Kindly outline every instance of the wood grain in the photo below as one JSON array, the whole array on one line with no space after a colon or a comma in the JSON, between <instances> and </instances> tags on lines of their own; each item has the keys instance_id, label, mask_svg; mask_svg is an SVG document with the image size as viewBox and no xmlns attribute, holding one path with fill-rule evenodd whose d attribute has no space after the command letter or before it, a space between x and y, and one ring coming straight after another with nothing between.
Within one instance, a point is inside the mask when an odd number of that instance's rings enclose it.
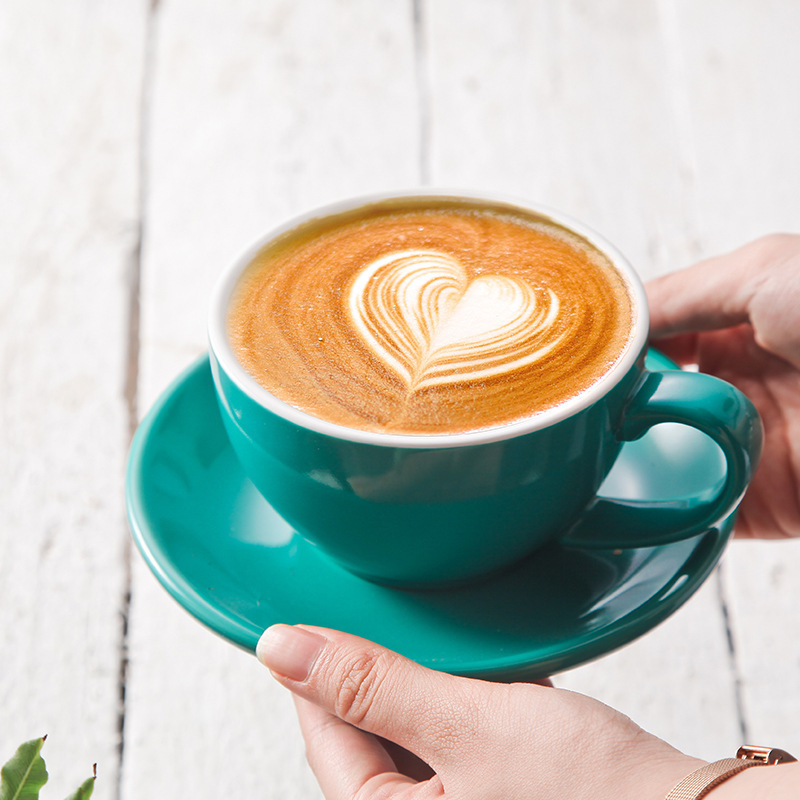
<instances>
[{"instance_id":1,"label":"wood grain","mask_svg":"<svg viewBox=\"0 0 800 800\"><path fill-rule=\"evenodd\" d=\"M141 3L126 2L104 5L86 1L66 4L39 2L5 3L0 11L0 309L0 509L0 764L24 741L48 733L44 753L54 790L66 794L91 775L94 761L101 777L95 796L102 800L116 796L119 751L121 647L128 533L121 501L128 427L124 385L128 330L128 278L137 249L139 116L144 20Z\"/></svg>"}]
</instances>

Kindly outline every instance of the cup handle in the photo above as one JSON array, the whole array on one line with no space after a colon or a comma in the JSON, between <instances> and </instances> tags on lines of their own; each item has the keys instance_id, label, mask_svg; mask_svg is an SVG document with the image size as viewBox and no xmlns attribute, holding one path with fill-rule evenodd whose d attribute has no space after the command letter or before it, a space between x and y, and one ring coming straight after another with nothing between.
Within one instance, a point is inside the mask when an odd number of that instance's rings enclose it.
<instances>
[{"instance_id":1,"label":"cup handle","mask_svg":"<svg viewBox=\"0 0 800 800\"><path fill-rule=\"evenodd\" d=\"M710 500L688 503L684 500L662 501L626 500L598 497L575 525L562 538L563 544L585 548L623 548L662 545L697 535L718 524L735 510L745 491L759 460L763 437L761 422L757 411L745 395L728 383L705 374L679 371L653 372L646 371L631 396L625 409L619 437L624 441L636 440L658 423L673 422L689 425L708 435L722 449L726 462L725 486Z\"/></svg>"}]
</instances>

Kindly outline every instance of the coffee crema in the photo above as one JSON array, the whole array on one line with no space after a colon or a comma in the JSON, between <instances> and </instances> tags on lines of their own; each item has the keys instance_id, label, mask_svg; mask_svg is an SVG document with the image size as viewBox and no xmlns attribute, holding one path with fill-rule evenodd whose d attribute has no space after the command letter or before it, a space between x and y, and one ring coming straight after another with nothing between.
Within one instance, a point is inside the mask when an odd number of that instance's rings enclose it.
<instances>
[{"instance_id":1,"label":"coffee crema","mask_svg":"<svg viewBox=\"0 0 800 800\"><path fill-rule=\"evenodd\" d=\"M229 309L228 330L234 353L246 370L271 394L305 412L340 425L369 431L410 434L459 433L502 425L529 418L575 397L604 376L623 355L632 337L633 304L625 280L604 255L579 236L531 212L474 201L410 198L390 201L299 225L265 246L244 271L235 288Z\"/></svg>"}]
</instances>

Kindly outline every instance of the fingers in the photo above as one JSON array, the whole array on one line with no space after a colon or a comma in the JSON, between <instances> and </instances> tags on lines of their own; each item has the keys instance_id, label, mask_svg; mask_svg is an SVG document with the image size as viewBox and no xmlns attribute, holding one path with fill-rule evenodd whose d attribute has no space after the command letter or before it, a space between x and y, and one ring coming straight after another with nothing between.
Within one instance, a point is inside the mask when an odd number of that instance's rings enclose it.
<instances>
[{"instance_id":1,"label":"fingers","mask_svg":"<svg viewBox=\"0 0 800 800\"><path fill-rule=\"evenodd\" d=\"M404 797L417 782L397 772L392 759L374 736L357 729L308 701L295 697L298 718L306 746L308 761L327 800L350 800L355 797Z\"/></svg>"},{"instance_id":2,"label":"fingers","mask_svg":"<svg viewBox=\"0 0 800 800\"><path fill-rule=\"evenodd\" d=\"M759 346L800 368L800 329L797 324L797 300L800 295L800 236L791 234L772 234L750 243L729 254L707 260L687 269L663 277L648 284L647 289L651 314L651 337L656 340L694 332L705 332L750 323Z\"/></svg>"},{"instance_id":3,"label":"fingers","mask_svg":"<svg viewBox=\"0 0 800 800\"><path fill-rule=\"evenodd\" d=\"M753 292L752 279L753 257L745 247L729 255L711 259L683 270L669 274L648 283L647 290L651 319L651 335L655 340L680 334L730 327L748 320L748 306Z\"/></svg>"},{"instance_id":4,"label":"fingers","mask_svg":"<svg viewBox=\"0 0 800 800\"><path fill-rule=\"evenodd\" d=\"M353 726L387 739L416 754L435 769L441 764L442 753L458 749L471 730L470 703L465 685L473 682L430 670L363 639L327 629L276 625L266 631L257 648L258 657L273 673L276 679L296 694Z\"/></svg>"}]
</instances>

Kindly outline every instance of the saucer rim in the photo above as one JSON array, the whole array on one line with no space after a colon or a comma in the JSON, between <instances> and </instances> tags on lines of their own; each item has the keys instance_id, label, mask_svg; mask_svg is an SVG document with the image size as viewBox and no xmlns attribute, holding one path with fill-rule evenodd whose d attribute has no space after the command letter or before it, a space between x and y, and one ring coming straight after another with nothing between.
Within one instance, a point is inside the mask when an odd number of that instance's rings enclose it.
<instances>
[{"instance_id":1,"label":"saucer rim","mask_svg":"<svg viewBox=\"0 0 800 800\"><path fill-rule=\"evenodd\" d=\"M465 676L501 681L540 678L593 661L616 650L656 627L678 609L698 590L715 568L731 536L736 511L716 526L684 541L647 549L661 549L696 541L696 545L657 593L609 624L573 640L557 642L528 655L518 653L470 659L462 664L458 658L419 660L426 666ZM162 586L183 609L216 634L248 652L253 652L262 630L248 619L214 605L187 580L183 572L160 545L158 535L152 532L143 491L142 460L151 435L163 413L184 394L186 385L206 370L212 386L210 357L207 352L196 359L176 376L161 393L143 418L131 442L126 475L126 511L133 539L146 564ZM647 356L661 362L660 369L678 368L671 360L651 348ZM712 544L703 547L701 539L712 539ZM699 560L693 570L688 565Z\"/></svg>"}]
</instances>

